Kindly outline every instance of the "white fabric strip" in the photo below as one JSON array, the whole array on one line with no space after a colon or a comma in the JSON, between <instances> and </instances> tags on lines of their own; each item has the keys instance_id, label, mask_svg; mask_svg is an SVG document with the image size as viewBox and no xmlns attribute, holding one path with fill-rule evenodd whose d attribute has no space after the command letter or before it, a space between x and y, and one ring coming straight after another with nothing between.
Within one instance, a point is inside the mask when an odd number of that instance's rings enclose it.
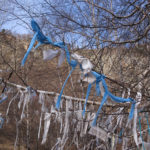
<instances>
[{"instance_id":1,"label":"white fabric strip","mask_svg":"<svg viewBox=\"0 0 150 150\"><path fill-rule=\"evenodd\" d=\"M142 96L140 92L137 92L136 99L137 103L135 105L134 115L133 124L133 131L132 129L133 133L134 139L137 146L139 145L137 134L136 127L137 129L137 119L138 107L139 103L140 104Z\"/></svg>"},{"instance_id":2,"label":"white fabric strip","mask_svg":"<svg viewBox=\"0 0 150 150\"><path fill-rule=\"evenodd\" d=\"M44 144L46 142L47 138L47 136L50 124L51 117L51 113L47 113L46 111L44 119L44 131L43 138L41 144Z\"/></svg>"}]
</instances>

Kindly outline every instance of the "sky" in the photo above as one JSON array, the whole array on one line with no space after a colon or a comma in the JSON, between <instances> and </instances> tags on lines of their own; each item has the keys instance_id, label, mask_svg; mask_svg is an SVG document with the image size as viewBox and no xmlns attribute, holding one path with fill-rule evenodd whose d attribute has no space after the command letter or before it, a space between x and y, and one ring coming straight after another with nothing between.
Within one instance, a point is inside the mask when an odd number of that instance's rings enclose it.
<instances>
[{"instance_id":1,"label":"sky","mask_svg":"<svg viewBox=\"0 0 150 150\"><path fill-rule=\"evenodd\" d=\"M24 19L26 18L20 16L24 16L24 11L18 7L12 5L14 4L9 5L11 6L6 6L8 5L6 4L3 9L5 10L8 9L8 11L11 10L12 7L14 9L14 13L15 15L20 17L20 18L24 20L22 22L19 18L18 20L15 16L12 17L15 17L16 19L12 21L7 21L1 28L1 29L5 29L10 30L14 33L21 34L28 34L32 32L32 31L30 27L30 22L31 18L28 14L28 18ZM32 5L33 5L38 7L39 1L42 1L40 0L17 0L18 2L19 3L26 7L29 11L32 7ZM7 14L7 18L6 19L10 17L11 17L11 15Z\"/></svg>"},{"instance_id":2,"label":"sky","mask_svg":"<svg viewBox=\"0 0 150 150\"><path fill-rule=\"evenodd\" d=\"M18 21L14 21L3 25L2 29L6 29L11 31L12 33L21 34L30 34L31 32L31 30L23 25L22 26L22 22Z\"/></svg>"}]
</instances>

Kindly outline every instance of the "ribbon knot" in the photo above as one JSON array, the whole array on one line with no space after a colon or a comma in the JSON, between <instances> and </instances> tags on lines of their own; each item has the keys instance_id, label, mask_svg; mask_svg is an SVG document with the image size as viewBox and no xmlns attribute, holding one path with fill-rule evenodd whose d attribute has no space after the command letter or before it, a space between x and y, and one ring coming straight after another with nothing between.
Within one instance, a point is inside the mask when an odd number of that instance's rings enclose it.
<instances>
[{"instance_id":1,"label":"ribbon knot","mask_svg":"<svg viewBox=\"0 0 150 150\"><path fill-rule=\"evenodd\" d=\"M102 77L100 75L97 79L96 77L96 82L100 82L102 79Z\"/></svg>"},{"instance_id":2,"label":"ribbon knot","mask_svg":"<svg viewBox=\"0 0 150 150\"><path fill-rule=\"evenodd\" d=\"M45 36L42 32L38 24L33 20L32 19L31 24L32 28L35 33L31 41L28 49L22 61L21 65L24 66L26 60L28 56L34 45L37 39L38 43L39 42L35 47L34 49L36 49L42 44L52 44L52 43L51 39Z\"/></svg>"},{"instance_id":3,"label":"ribbon knot","mask_svg":"<svg viewBox=\"0 0 150 150\"><path fill-rule=\"evenodd\" d=\"M136 101L134 99L130 98L129 98L132 103L135 104L136 104Z\"/></svg>"},{"instance_id":4,"label":"ribbon knot","mask_svg":"<svg viewBox=\"0 0 150 150\"><path fill-rule=\"evenodd\" d=\"M75 68L77 66L78 62L74 60L71 60L70 64L72 68Z\"/></svg>"}]
</instances>

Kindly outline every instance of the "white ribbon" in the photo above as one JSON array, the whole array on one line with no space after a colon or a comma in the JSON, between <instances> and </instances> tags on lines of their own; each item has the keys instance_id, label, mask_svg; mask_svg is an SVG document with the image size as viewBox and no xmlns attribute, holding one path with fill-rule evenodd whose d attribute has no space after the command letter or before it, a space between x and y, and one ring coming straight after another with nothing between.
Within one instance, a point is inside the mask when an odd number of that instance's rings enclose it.
<instances>
[{"instance_id":1,"label":"white ribbon","mask_svg":"<svg viewBox=\"0 0 150 150\"><path fill-rule=\"evenodd\" d=\"M24 92L21 90L19 90L19 91L21 95L20 94L20 99L18 105L19 110L21 107L21 105L24 99Z\"/></svg>"},{"instance_id":2,"label":"white ribbon","mask_svg":"<svg viewBox=\"0 0 150 150\"><path fill-rule=\"evenodd\" d=\"M38 140L40 137L41 127L43 115L44 111L43 113L44 109L44 104L45 98L44 100L44 95L45 94L41 93L39 95L39 103L42 104L41 111L40 121L39 125L38 134Z\"/></svg>"},{"instance_id":3,"label":"white ribbon","mask_svg":"<svg viewBox=\"0 0 150 150\"><path fill-rule=\"evenodd\" d=\"M82 81L90 83L90 84L94 82L95 80L96 82L96 78L91 74L93 73L87 73L86 76L83 74L81 74L81 79Z\"/></svg>"},{"instance_id":4,"label":"white ribbon","mask_svg":"<svg viewBox=\"0 0 150 150\"><path fill-rule=\"evenodd\" d=\"M21 120L25 117L24 112L25 108L28 103L30 99L30 93L26 93L23 105L23 107L21 115Z\"/></svg>"},{"instance_id":5,"label":"white ribbon","mask_svg":"<svg viewBox=\"0 0 150 150\"><path fill-rule=\"evenodd\" d=\"M110 137L107 132L108 131L106 131L100 127L96 126L92 127L91 127L88 133L92 135L98 137L96 138L100 138L103 142L107 142L108 138L109 137Z\"/></svg>"},{"instance_id":6,"label":"white ribbon","mask_svg":"<svg viewBox=\"0 0 150 150\"><path fill-rule=\"evenodd\" d=\"M69 109L69 102L70 101L66 100L66 110L65 123L64 132L63 130L64 133L61 140L61 149L63 149L68 139L69 125L69 118L70 114Z\"/></svg>"},{"instance_id":7,"label":"white ribbon","mask_svg":"<svg viewBox=\"0 0 150 150\"><path fill-rule=\"evenodd\" d=\"M142 140L140 144L139 142L139 146L140 150L150 150L150 143L144 142L143 140L143 145L142 144ZM145 149L143 149L143 146L144 146Z\"/></svg>"},{"instance_id":8,"label":"white ribbon","mask_svg":"<svg viewBox=\"0 0 150 150\"><path fill-rule=\"evenodd\" d=\"M44 119L45 120L44 125L44 131L43 138L41 144L44 144L46 141L47 140L47 136L50 124L51 114L52 113L47 113L46 111Z\"/></svg>"},{"instance_id":9,"label":"white ribbon","mask_svg":"<svg viewBox=\"0 0 150 150\"><path fill-rule=\"evenodd\" d=\"M93 66L89 59L87 58L85 58L75 53L71 55L73 58L73 59L77 60L78 63L81 64L83 71L84 74L86 74L90 72L92 70Z\"/></svg>"},{"instance_id":10,"label":"white ribbon","mask_svg":"<svg viewBox=\"0 0 150 150\"><path fill-rule=\"evenodd\" d=\"M59 55L58 63L58 67L60 67L63 62L65 58L65 51L61 49L59 50L44 50L43 53L43 59L46 60L50 60L54 58Z\"/></svg>"},{"instance_id":11,"label":"white ribbon","mask_svg":"<svg viewBox=\"0 0 150 150\"><path fill-rule=\"evenodd\" d=\"M79 109L77 115L77 119L79 120L77 124L77 131L81 131L82 126L83 126L82 113L82 102L80 100L79 105Z\"/></svg>"},{"instance_id":12,"label":"white ribbon","mask_svg":"<svg viewBox=\"0 0 150 150\"><path fill-rule=\"evenodd\" d=\"M10 101L8 105L8 106L6 113L6 117L8 115L10 106L12 102L16 99L19 93L18 91L17 93Z\"/></svg>"},{"instance_id":13,"label":"white ribbon","mask_svg":"<svg viewBox=\"0 0 150 150\"><path fill-rule=\"evenodd\" d=\"M137 92L136 99L137 103L135 105L134 115L133 124L133 131L132 129L133 133L134 139L137 146L139 145L139 143L136 129L137 127L137 111L138 109L137 108L141 101L142 96L140 92Z\"/></svg>"}]
</instances>

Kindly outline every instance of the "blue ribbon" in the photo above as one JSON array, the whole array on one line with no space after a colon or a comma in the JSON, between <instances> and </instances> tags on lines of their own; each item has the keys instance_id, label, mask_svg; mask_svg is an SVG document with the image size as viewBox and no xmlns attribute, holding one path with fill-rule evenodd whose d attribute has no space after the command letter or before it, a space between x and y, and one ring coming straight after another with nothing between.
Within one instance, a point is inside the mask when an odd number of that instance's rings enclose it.
<instances>
[{"instance_id":1,"label":"blue ribbon","mask_svg":"<svg viewBox=\"0 0 150 150\"><path fill-rule=\"evenodd\" d=\"M4 120L1 116L0 118L0 128L2 128L4 121Z\"/></svg>"},{"instance_id":2,"label":"blue ribbon","mask_svg":"<svg viewBox=\"0 0 150 150\"><path fill-rule=\"evenodd\" d=\"M60 107L60 103L62 94L65 86L69 78L76 67L78 63L78 62L74 60L70 60L70 54L68 49L64 42L56 42L51 44L54 46L56 46L65 50L66 56L67 61L68 63L72 68L64 83L59 96L58 97L56 105L56 108L59 109Z\"/></svg>"},{"instance_id":3,"label":"blue ribbon","mask_svg":"<svg viewBox=\"0 0 150 150\"><path fill-rule=\"evenodd\" d=\"M70 59L70 54L68 49L64 42L52 42L52 40L48 37L43 34L38 24L33 20L32 19L31 24L32 28L35 33L31 41L28 49L22 61L21 66L25 66L24 65L28 56L34 45L37 39L38 43L39 42L35 47L34 49L36 49L42 44L48 44L59 47L60 48L64 49L66 53L66 57L67 61L71 67L73 65Z\"/></svg>"},{"instance_id":4,"label":"blue ribbon","mask_svg":"<svg viewBox=\"0 0 150 150\"><path fill-rule=\"evenodd\" d=\"M99 96L100 96L100 88L99 83L100 82L96 81L96 95Z\"/></svg>"},{"instance_id":5,"label":"blue ribbon","mask_svg":"<svg viewBox=\"0 0 150 150\"><path fill-rule=\"evenodd\" d=\"M58 97L56 104L56 108L59 109L60 107L61 96L62 96L64 88L69 78L77 65L77 62L76 61L72 61L72 68L64 83L62 87L61 91Z\"/></svg>"},{"instance_id":6,"label":"blue ribbon","mask_svg":"<svg viewBox=\"0 0 150 150\"><path fill-rule=\"evenodd\" d=\"M129 116L129 120L131 120L133 118L135 105L136 101L134 99L130 98L123 98L115 96L111 93L109 92L105 81L102 77L102 82L105 90L111 99L116 102L119 103L131 102L132 104Z\"/></svg>"},{"instance_id":7,"label":"blue ribbon","mask_svg":"<svg viewBox=\"0 0 150 150\"><path fill-rule=\"evenodd\" d=\"M38 33L37 36L37 40L42 44L50 44L50 42L48 38L43 34L38 24L32 19L31 21L31 25L34 32L37 33Z\"/></svg>"},{"instance_id":8,"label":"blue ribbon","mask_svg":"<svg viewBox=\"0 0 150 150\"><path fill-rule=\"evenodd\" d=\"M88 99L91 89L92 84L96 83L96 92L99 97L100 93L100 90L99 83L101 80L101 76L103 76L99 74L94 71L91 71L92 75L96 78L96 81L91 84L88 85L87 91L86 98L83 110L82 114L84 118L85 114L86 105L88 100ZM82 67L80 64L80 68L82 71ZM85 77L89 75L87 74L85 74Z\"/></svg>"},{"instance_id":9,"label":"blue ribbon","mask_svg":"<svg viewBox=\"0 0 150 150\"><path fill-rule=\"evenodd\" d=\"M37 38L37 34L39 33L35 33L31 41L28 49L22 61L21 66L25 66L24 65L29 54L32 49Z\"/></svg>"},{"instance_id":10,"label":"blue ribbon","mask_svg":"<svg viewBox=\"0 0 150 150\"><path fill-rule=\"evenodd\" d=\"M73 71L77 65L77 61L73 60L70 60L70 54L68 49L64 42L52 42L50 38L49 37L45 37L42 33L38 25L35 21L32 20L31 24L34 32L35 32L39 33L37 34L37 38L40 42L36 47L36 49L39 45L40 47L40 43L45 44L50 44L54 46L58 47L65 50L66 56L67 61L68 63L72 68L64 83L59 96L58 97L57 103L56 104L56 108L59 109L60 105L61 97L63 93L64 88L67 82Z\"/></svg>"},{"instance_id":11,"label":"blue ribbon","mask_svg":"<svg viewBox=\"0 0 150 150\"><path fill-rule=\"evenodd\" d=\"M103 80L101 79L106 77L105 76L101 74L96 73L98 72L92 71L91 70L92 75L96 78L96 92L97 96L100 96L100 88L99 83Z\"/></svg>"},{"instance_id":12,"label":"blue ribbon","mask_svg":"<svg viewBox=\"0 0 150 150\"><path fill-rule=\"evenodd\" d=\"M119 135L118 139L119 137L118 142L121 143L122 143L122 139L123 129L121 129Z\"/></svg>"},{"instance_id":13,"label":"blue ribbon","mask_svg":"<svg viewBox=\"0 0 150 150\"><path fill-rule=\"evenodd\" d=\"M92 126L96 126L96 124L97 118L103 105L107 100L108 95L105 91L105 93L102 100L98 110L94 119L92 123Z\"/></svg>"},{"instance_id":14,"label":"blue ribbon","mask_svg":"<svg viewBox=\"0 0 150 150\"><path fill-rule=\"evenodd\" d=\"M141 127L141 117L139 117L139 124L140 134L142 142L143 150L145 150L145 149L142 136Z\"/></svg>"},{"instance_id":15,"label":"blue ribbon","mask_svg":"<svg viewBox=\"0 0 150 150\"><path fill-rule=\"evenodd\" d=\"M93 84L89 84L87 90L86 98L84 106L82 113L83 117L85 117L85 114L86 106L90 92L92 85Z\"/></svg>"},{"instance_id":16,"label":"blue ribbon","mask_svg":"<svg viewBox=\"0 0 150 150\"><path fill-rule=\"evenodd\" d=\"M51 45L58 47L65 50L66 55L66 59L68 63L72 68L64 83L60 93L57 100L56 104L56 108L59 109L60 107L61 96L62 96L64 88L69 78L76 67L78 63L77 61L73 60L70 59L70 54L68 49L64 42L54 42L56 43L51 42Z\"/></svg>"},{"instance_id":17,"label":"blue ribbon","mask_svg":"<svg viewBox=\"0 0 150 150\"><path fill-rule=\"evenodd\" d=\"M92 126L95 126L96 125L96 121L101 109L103 105L107 100L108 95L113 101L114 101L118 103L132 102L130 103L132 103L131 108L129 115L128 119L129 118L130 121L133 118L135 106L136 101L134 99L130 98L124 98L118 97L109 92L108 87L107 89L107 85L104 79L105 79L105 76L94 71L91 71L92 75L96 78L95 84L96 82L96 92L98 96L100 95L100 91L99 82L103 81L102 82L103 86L105 90L105 94L104 95L101 103L94 119L92 123ZM87 92L86 101L84 105L85 105L84 108L85 108L87 101L87 100L90 90L87 90Z\"/></svg>"},{"instance_id":18,"label":"blue ribbon","mask_svg":"<svg viewBox=\"0 0 150 150\"><path fill-rule=\"evenodd\" d=\"M39 26L35 21L33 18L31 21L31 25L34 32L37 32L41 30Z\"/></svg>"},{"instance_id":19,"label":"blue ribbon","mask_svg":"<svg viewBox=\"0 0 150 150\"><path fill-rule=\"evenodd\" d=\"M24 65L28 56L34 45L36 41L36 39L39 43L36 45L35 49L39 47L41 44L51 44L51 40L44 35L41 30L37 23L33 20L32 19L31 24L32 28L35 33L31 41L28 49L22 61L21 66L25 66Z\"/></svg>"},{"instance_id":20,"label":"blue ribbon","mask_svg":"<svg viewBox=\"0 0 150 150\"><path fill-rule=\"evenodd\" d=\"M100 76L96 78L96 90L97 96L100 96L100 88L99 83L101 82L102 76Z\"/></svg>"},{"instance_id":21,"label":"blue ribbon","mask_svg":"<svg viewBox=\"0 0 150 150\"><path fill-rule=\"evenodd\" d=\"M146 114L146 118L148 127L148 132L150 136L150 128L148 118L147 112Z\"/></svg>"},{"instance_id":22,"label":"blue ribbon","mask_svg":"<svg viewBox=\"0 0 150 150\"><path fill-rule=\"evenodd\" d=\"M39 42L36 46L35 49L41 45L42 44L49 44L60 48L64 50L65 50L66 55L66 59L68 63L72 68L64 83L59 96L56 104L56 108L59 109L60 105L61 98L63 91L63 90L71 74L77 65L78 64L77 61L73 60L70 59L70 54L68 49L64 42L52 42L51 39L43 34L38 24L33 20L32 19L31 24L32 28L35 33L32 39L29 47L22 61L22 66L24 65L27 58L30 52L34 45L36 40ZM131 110L129 115L129 119L132 119L133 117L135 105L135 101L134 100L130 98L126 99L115 96L109 92L106 84L104 78L106 77L103 75L99 74L94 71L91 71L91 72L94 76L96 79L97 80L93 83L92 84L96 83L96 92L98 96L100 95L100 91L99 82L103 81L102 82L103 86L105 90L105 93L100 106L97 113L95 118L94 121L93 125L96 125L96 120L99 113L103 105L106 101L108 96L114 101L119 103L132 102ZM84 106L84 109L82 114L85 115L85 110L88 98L90 93L91 87L91 85L90 84L87 90L86 99ZM82 70L82 68L80 65L80 69Z\"/></svg>"},{"instance_id":23,"label":"blue ribbon","mask_svg":"<svg viewBox=\"0 0 150 150\"><path fill-rule=\"evenodd\" d=\"M36 40L39 42L35 47L35 49L39 47L42 44L50 44L50 45L58 47L65 50L66 56L67 61L68 63L72 68L64 83L59 96L58 97L57 103L56 104L56 108L59 109L60 105L61 97L65 86L71 74L77 65L77 61L73 60L70 60L70 54L68 49L64 42L52 42L50 38L45 36L44 35L41 30L38 24L33 20L32 19L31 24L32 28L35 33L34 37L32 39L29 47L23 59L21 64L22 66L24 65L27 58L34 45Z\"/></svg>"}]
</instances>

